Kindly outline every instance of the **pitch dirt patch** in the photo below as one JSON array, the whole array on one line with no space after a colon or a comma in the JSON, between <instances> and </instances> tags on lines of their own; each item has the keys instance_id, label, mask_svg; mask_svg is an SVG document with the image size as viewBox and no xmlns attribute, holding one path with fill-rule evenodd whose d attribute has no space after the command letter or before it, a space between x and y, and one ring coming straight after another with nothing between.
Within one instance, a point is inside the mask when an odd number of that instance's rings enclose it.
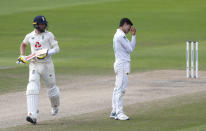
<instances>
[{"instance_id":1,"label":"pitch dirt patch","mask_svg":"<svg viewBox=\"0 0 206 131\"><path fill-rule=\"evenodd\" d=\"M113 88L114 87L115 75L111 76L80 76L76 77L68 76L58 76L58 85L61 91L61 103L60 110L57 116L51 116L50 111L50 106L45 87L41 89L39 99L39 108L40 112L38 116L38 121L50 120L82 114L96 111L111 108L111 100ZM200 78L196 79L185 79L185 71L177 70L159 70L157 71L151 71L140 73L133 73L129 75L129 79L128 88L125 96L124 97L124 105L128 105L137 103L142 103L150 101L189 94L206 91L206 82L205 80L206 76L206 72L200 72ZM15 93L11 93L0 95L0 128L12 127L13 126L27 124L25 120L26 114L26 99L25 92L17 92Z\"/></svg>"}]
</instances>

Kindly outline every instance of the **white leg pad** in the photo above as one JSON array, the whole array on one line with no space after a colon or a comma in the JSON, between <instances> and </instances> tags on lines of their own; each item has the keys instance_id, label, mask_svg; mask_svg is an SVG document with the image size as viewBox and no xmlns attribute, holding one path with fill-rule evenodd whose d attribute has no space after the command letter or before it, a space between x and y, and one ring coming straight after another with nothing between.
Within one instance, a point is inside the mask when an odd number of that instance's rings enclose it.
<instances>
[{"instance_id":1,"label":"white leg pad","mask_svg":"<svg viewBox=\"0 0 206 131\"><path fill-rule=\"evenodd\" d=\"M53 88L48 89L48 94L51 104L51 106L52 108L57 107L60 105L60 92L58 87L56 86L51 87Z\"/></svg>"},{"instance_id":2,"label":"white leg pad","mask_svg":"<svg viewBox=\"0 0 206 131\"><path fill-rule=\"evenodd\" d=\"M39 88L40 88L38 84L34 81L30 81L27 86L27 92L26 90L27 100L27 104L28 116L31 116L33 118L37 118L38 102Z\"/></svg>"}]
</instances>

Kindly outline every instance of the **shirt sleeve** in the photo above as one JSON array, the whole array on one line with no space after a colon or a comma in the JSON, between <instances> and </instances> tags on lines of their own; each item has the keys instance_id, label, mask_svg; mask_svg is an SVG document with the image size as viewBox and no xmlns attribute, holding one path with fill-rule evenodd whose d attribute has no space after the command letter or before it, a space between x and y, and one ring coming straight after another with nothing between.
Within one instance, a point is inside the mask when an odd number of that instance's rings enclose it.
<instances>
[{"instance_id":1,"label":"shirt sleeve","mask_svg":"<svg viewBox=\"0 0 206 131\"><path fill-rule=\"evenodd\" d=\"M121 36L118 38L118 42L121 43L121 44L125 49L128 53L130 53L134 50L136 42L136 36L132 36L131 42L125 37L127 36Z\"/></svg>"},{"instance_id":2,"label":"shirt sleeve","mask_svg":"<svg viewBox=\"0 0 206 131\"><path fill-rule=\"evenodd\" d=\"M50 40L51 48L50 50L49 48L48 55L51 56L57 53L58 51L59 53L60 48L59 50L58 42L53 34L51 32L50 36Z\"/></svg>"},{"instance_id":3,"label":"shirt sleeve","mask_svg":"<svg viewBox=\"0 0 206 131\"><path fill-rule=\"evenodd\" d=\"M134 35L132 35L131 42L132 50L136 49L135 48L136 42L136 36Z\"/></svg>"},{"instance_id":4,"label":"shirt sleeve","mask_svg":"<svg viewBox=\"0 0 206 131\"><path fill-rule=\"evenodd\" d=\"M29 44L29 40L30 36L31 35L27 34L24 39L23 42L24 43L27 45Z\"/></svg>"}]
</instances>

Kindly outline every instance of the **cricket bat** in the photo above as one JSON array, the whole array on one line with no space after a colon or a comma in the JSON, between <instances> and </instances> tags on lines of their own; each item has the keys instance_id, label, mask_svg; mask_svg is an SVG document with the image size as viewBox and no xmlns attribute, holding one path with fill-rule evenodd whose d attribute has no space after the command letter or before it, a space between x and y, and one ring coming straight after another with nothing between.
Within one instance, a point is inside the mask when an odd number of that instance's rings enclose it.
<instances>
[{"instance_id":1,"label":"cricket bat","mask_svg":"<svg viewBox=\"0 0 206 131\"><path fill-rule=\"evenodd\" d=\"M41 49L43 50L39 50L27 56L26 55L26 60L29 61L34 58L36 57L47 53L48 49ZM15 63L19 64L22 62L18 61Z\"/></svg>"}]
</instances>

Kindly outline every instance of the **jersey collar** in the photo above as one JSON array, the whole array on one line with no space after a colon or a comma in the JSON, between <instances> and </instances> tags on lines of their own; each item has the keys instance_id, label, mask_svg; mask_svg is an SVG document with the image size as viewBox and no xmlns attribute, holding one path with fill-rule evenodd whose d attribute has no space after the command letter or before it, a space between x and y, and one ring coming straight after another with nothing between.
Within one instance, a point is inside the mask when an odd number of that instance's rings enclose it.
<instances>
[{"instance_id":1,"label":"jersey collar","mask_svg":"<svg viewBox=\"0 0 206 131\"><path fill-rule=\"evenodd\" d=\"M38 34L36 33L35 28L33 31L34 35L41 35L48 32L46 29L45 32Z\"/></svg>"},{"instance_id":2,"label":"jersey collar","mask_svg":"<svg viewBox=\"0 0 206 131\"><path fill-rule=\"evenodd\" d=\"M117 32L121 35L126 36L124 32L120 29L117 29Z\"/></svg>"}]
</instances>

